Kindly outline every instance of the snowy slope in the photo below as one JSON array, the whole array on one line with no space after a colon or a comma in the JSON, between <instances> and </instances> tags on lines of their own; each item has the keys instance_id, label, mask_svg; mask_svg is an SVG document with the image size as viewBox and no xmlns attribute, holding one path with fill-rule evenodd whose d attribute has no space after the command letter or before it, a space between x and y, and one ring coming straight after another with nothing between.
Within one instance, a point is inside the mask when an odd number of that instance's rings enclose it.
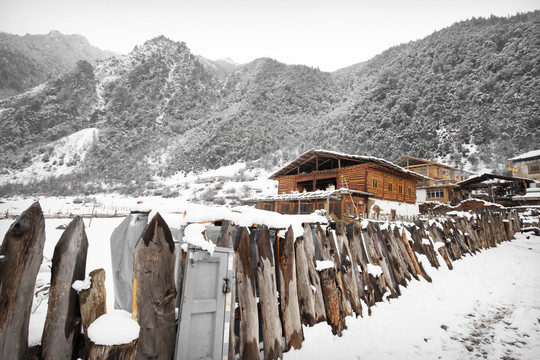
<instances>
[{"instance_id":1,"label":"snowy slope","mask_svg":"<svg viewBox=\"0 0 540 360\"><path fill-rule=\"evenodd\" d=\"M9 173L0 175L0 184L11 183L21 183L26 184L31 181L36 181L71 173L78 169L79 166L84 159L88 150L97 138L99 131L95 128L87 128L62 138L50 144L44 152L32 158L30 164L21 171L15 171L11 170Z\"/></svg>"}]
</instances>

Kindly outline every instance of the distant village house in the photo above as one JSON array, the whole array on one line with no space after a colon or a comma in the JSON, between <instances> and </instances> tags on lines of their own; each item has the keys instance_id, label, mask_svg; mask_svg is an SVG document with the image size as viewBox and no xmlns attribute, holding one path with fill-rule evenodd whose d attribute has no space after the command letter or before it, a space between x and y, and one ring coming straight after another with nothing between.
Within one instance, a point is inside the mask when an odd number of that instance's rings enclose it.
<instances>
[{"instance_id":1,"label":"distant village house","mask_svg":"<svg viewBox=\"0 0 540 360\"><path fill-rule=\"evenodd\" d=\"M452 205L456 205L462 200L462 196L455 188L457 183L468 179L471 173L448 165L424 159L414 157L406 155L403 155L393 162L404 168L429 177L430 179L419 182L416 190L417 194L417 202L420 204L426 202L434 202L447 203Z\"/></svg>"}]
</instances>

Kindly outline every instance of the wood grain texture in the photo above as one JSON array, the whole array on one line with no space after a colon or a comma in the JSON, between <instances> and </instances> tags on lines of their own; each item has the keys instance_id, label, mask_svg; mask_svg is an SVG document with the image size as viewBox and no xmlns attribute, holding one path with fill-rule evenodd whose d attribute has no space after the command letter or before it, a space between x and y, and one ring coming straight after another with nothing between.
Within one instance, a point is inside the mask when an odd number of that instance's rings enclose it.
<instances>
[{"instance_id":1,"label":"wood grain texture","mask_svg":"<svg viewBox=\"0 0 540 360\"><path fill-rule=\"evenodd\" d=\"M45 238L45 224L43 215L40 205L36 202L19 216L7 231L0 249L0 359L23 359L24 355L28 348L28 328L33 297L35 282L42 261Z\"/></svg>"},{"instance_id":2,"label":"wood grain texture","mask_svg":"<svg viewBox=\"0 0 540 360\"><path fill-rule=\"evenodd\" d=\"M133 307L132 316L139 324L141 329L136 351L136 359L158 359L169 360L173 359L176 340L175 309L175 301L176 293L174 279L175 247L169 227L160 215L156 214L142 234L135 247L134 254L133 289Z\"/></svg>"},{"instance_id":3,"label":"wood grain texture","mask_svg":"<svg viewBox=\"0 0 540 360\"><path fill-rule=\"evenodd\" d=\"M71 359L78 353L77 348L81 331L81 314L77 292L71 286L75 281L84 279L85 273L88 243L83 220L80 216L76 216L70 223L55 246L52 262L51 283L48 305L48 309L41 342L42 346L42 356L43 360Z\"/></svg>"}]
</instances>

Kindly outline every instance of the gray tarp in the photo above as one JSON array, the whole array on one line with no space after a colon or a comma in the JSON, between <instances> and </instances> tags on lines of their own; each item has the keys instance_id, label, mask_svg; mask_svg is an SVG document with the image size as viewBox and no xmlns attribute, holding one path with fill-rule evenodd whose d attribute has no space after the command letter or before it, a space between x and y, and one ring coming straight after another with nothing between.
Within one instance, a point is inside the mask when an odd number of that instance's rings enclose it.
<instances>
[{"instance_id":1,"label":"gray tarp","mask_svg":"<svg viewBox=\"0 0 540 360\"><path fill-rule=\"evenodd\" d=\"M115 309L121 309L132 313L132 295L133 273L133 256L134 248L138 240L147 226L148 217L148 213L131 213L113 232L110 239L111 251L111 257L113 277L115 302L114 305Z\"/></svg>"}]
</instances>

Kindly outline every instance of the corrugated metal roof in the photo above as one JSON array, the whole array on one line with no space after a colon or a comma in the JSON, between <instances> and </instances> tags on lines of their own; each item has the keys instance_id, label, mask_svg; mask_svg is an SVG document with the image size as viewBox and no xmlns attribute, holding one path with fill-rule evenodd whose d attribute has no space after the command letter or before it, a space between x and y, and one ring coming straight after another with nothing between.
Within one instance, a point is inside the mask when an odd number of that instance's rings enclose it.
<instances>
[{"instance_id":1,"label":"corrugated metal roof","mask_svg":"<svg viewBox=\"0 0 540 360\"><path fill-rule=\"evenodd\" d=\"M352 161L357 164L370 163L374 163L391 170L399 172L411 177L421 180L432 180L431 178L406 169L389 161L382 159L370 156L351 155L337 152L319 149L314 149L306 152L290 163L275 173L270 176L270 179L275 179L282 176L292 171L298 166L303 164L309 161L316 156Z\"/></svg>"}]
</instances>

